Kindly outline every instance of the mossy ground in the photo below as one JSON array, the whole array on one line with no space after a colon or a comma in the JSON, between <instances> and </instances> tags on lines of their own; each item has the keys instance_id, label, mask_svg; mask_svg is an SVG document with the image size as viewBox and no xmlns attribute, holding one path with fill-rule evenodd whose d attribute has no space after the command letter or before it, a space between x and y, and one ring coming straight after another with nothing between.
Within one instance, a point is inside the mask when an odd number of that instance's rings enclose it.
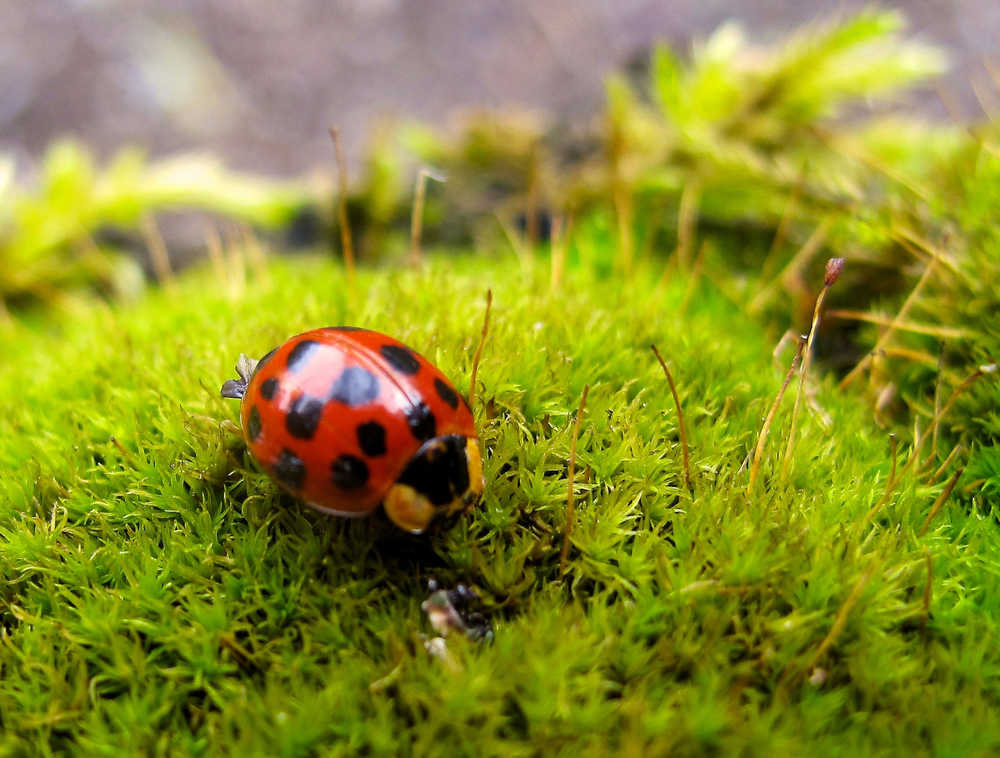
<instances>
[{"instance_id":1,"label":"mossy ground","mask_svg":"<svg viewBox=\"0 0 1000 758\"><path fill-rule=\"evenodd\" d=\"M755 496L747 498L745 460L785 371L772 362L773 338L704 282L682 313L688 279L639 270L629 282L577 266L554 293L545 268L480 257L435 260L423 270L366 270L352 289L336 264L306 258L271 264L232 285L196 271L133 306L79 305L59 316L13 327L0 340L4 364L0 389L0 755L234 755L722 753L770 754L919 753L972 756L1000 748L1000 542L995 515L950 501L921 535L919 531L944 483L908 478L872 524L863 518L884 492L890 464L887 440L858 400L820 379L814 396L833 424L812 409L804 414L787 484L776 475L791 403L777 416ZM488 286L496 297L475 407L487 453L487 492L475 512L420 539L400 534L382 518L348 521L325 517L280 494L222 422L237 418L237 407L217 395L239 353L261 354L294 333L330 323L361 324L393 334L434 360L465 392ZM478 586L496 630L490 645L449 637L449 661L429 656L417 634L431 632L420 609L429 577ZM576 521L567 571L560 574L571 422L585 384L591 387L579 440ZM674 401L648 345L656 343L674 370L690 433L694 492L685 490Z\"/></svg>"}]
</instances>

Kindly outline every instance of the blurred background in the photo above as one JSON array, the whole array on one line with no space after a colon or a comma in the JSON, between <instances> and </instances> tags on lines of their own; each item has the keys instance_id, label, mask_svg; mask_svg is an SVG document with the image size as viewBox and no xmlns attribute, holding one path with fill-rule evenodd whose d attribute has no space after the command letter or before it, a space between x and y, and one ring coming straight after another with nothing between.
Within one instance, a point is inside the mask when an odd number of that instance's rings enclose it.
<instances>
[{"instance_id":1,"label":"blurred background","mask_svg":"<svg viewBox=\"0 0 1000 758\"><path fill-rule=\"evenodd\" d=\"M604 101L603 78L639 59L654 41L662 39L681 51L732 17L744 23L753 38L767 42L814 18L865 8L866 2L771 0L737 3L716 0L514 1L500 2L369 0L289 0L277 4L226 0L158 2L151 0L0 0L0 152L13 156L18 174L31 176L48 143L69 135L91 147L102 160L123 144L146 146L153 157L196 148L210 150L235 169L280 176L299 175L333 159L326 127L340 126L349 158L355 166L378 119L387 115L413 117L435 125L447 125L459 108L522 106L573 120L591 117ZM995 0L907 0L891 4L907 14L910 34L947 49L952 67L945 80L914 95L914 106L937 119L976 119L995 109L1000 71L991 61L1000 37L1000 4Z\"/></svg>"}]
</instances>

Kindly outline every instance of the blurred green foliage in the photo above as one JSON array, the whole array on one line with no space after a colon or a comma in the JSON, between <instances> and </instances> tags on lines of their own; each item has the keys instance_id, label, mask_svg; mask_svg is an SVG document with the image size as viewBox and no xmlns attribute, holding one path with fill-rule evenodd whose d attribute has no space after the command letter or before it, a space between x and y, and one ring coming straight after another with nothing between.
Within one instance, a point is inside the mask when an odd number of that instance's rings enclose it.
<instances>
[{"instance_id":1,"label":"blurred green foliage","mask_svg":"<svg viewBox=\"0 0 1000 758\"><path fill-rule=\"evenodd\" d=\"M165 210L196 209L266 227L286 225L306 200L305 187L227 172L216 159L202 155L185 155L153 162L147 161L141 150L123 149L104 167L99 169L90 153L77 143L67 141L54 144L45 156L36 187L18 186L10 159L0 165L0 307L40 301L50 302L69 291L86 288L119 293L142 284L128 258L94 238L106 227L135 228L146 215Z\"/></svg>"}]
</instances>

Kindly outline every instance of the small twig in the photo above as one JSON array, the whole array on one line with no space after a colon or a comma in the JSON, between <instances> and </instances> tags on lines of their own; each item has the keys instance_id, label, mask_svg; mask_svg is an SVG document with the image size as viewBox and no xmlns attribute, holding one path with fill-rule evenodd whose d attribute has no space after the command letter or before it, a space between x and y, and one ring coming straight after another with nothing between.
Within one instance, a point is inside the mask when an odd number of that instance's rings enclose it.
<instances>
[{"instance_id":1,"label":"small twig","mask_svg":"<svg viewBox=\"0 0 1000 758\"><path fill-rule=\"evenodd\" d=\"M755 450L750 472L747 493L748 497L752 494L758 473L764 447L774 418L778 408L797 368L806 343L804 338L800 337L797 349L783 382L770 408L763 424Z\"/></svg>"},{"instance_id":2,"label":"small twig","mask_svg":"<svg viewBox=\"0 0 1000 758\"><path fill-rule=\"evenodd\" d=\"M152 264L158 280L167 289L171 289L173 285L173 274L168 249L153 216L148 214L143 216L141 224L143 233L149 250Z\"/></svg>"},{"instance_id":3,"label":"small twig","mask_svg":"<svg viewBox=\"0 0 1000 758\"><path fill-rule=\"evenodd\" d=\"M686 431L683 412L676 386L673 376L664 360L655 345L650 345L667 378L673 397L678 416L679 433L682 447L685 481L688 490L692 492L692 487L690 469L690 458Z\"/></svg>"},{"instance_id":4,"label":"small twig","mask_svg":"<svg viewBox=\"0 0 1000 758\"><path fill-rule=\"evenodd\" d=\"M822 305L829 290L838 279L844 267L844 258L832 258L827 262L823 288L816 300L811 326L807 339L800 371L798 389L793 407L788 439L781 467L780 477L782 481L786 480L794 446L797 421L802 398L804 394L806 378L811 361L812 348L818 328Z\"/></svg>"},{"instance_id":5,"label":"small twig","mask_svg":"<svg viewBox=\"0 0 1000 758\"><path fill-rule=\"evenodd\" d=\"M347 210L348 175L346 162L338 128L330 126L329 130L335 149L338 179L338 215L343 255L349 283L352 290L355 278L355 260L351 230Z\"/></svg>"},{"instance_id":6,"label":"small twig","mask_svg":"<svg viewBox=\"0 0 1000 758\"><path fill-rule=\"evenodd\" d=\"M137 463L135 458L131 452L125 448L123 444L114 436L110 436L109 439L112 444L116 447L131 467L135 469L138 469Z\"/></svg>"},{"instance_id":7,"label":"small twig","mask_svg":"<svg viewBox=\"0 0 1000 758\"><path fill-rule=\"evenodd\" d=\"M415 180L414 199L411 214L410 255L410 263L415 266L421 263L421 244L423 212L426 198L426 179L431 178L441 182L445 181L446 177L423 166L419 171Z\"/></svg>"},{"instance_id":8,"label":"small twig","mask_svg":"<svg viewBox=\"0 0 1000 758\"><path fill-rule=\"evenodd\" d=\"M957 470L949 481L945 488L934 503L930 512L926 518L918 534L921 538L925 534L931 522L941 509L951 494L958 480L964 471L964 467Z\"/></svg>"},{"instance_id":9,"label":"small twig","mask_svg":"<svg viewBox=\"0 0 1000 758\"><path fill-rule=\"evenodd\" d=\"M476 391L476 381L478 370L488 331L492 300L492 290L488 289L486 295L486 305L480 339L477 349L474 355L470 381L470 387L468 397L470 409L473 407Z\"/></svg>"},{"instance_id":10,"label":"small twig","mask_svg":"<svg viewBox=\"0 0 1000 758\"><path fill-rule=\"evenodd\" d=\"M572 529L575 517L574 484L577 444L581 422L590 385L585 385L583 390L571 439L571 447L568 468L568 485L566 515L566 521L560 558L560 574L565 573Z\"/></svg>"}]
</instances>

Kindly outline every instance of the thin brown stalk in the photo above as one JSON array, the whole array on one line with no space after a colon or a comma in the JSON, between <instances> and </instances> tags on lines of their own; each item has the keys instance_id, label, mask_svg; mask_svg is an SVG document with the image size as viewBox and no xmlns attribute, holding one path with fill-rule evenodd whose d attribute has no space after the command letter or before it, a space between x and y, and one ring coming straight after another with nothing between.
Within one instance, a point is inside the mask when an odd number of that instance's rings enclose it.
<instances>
[{"instance_id":1,"label":"thin brown stalk","mask_svg":"<svg viewBox=\"0 0 1000 758\"><path fill-rule=\"evenodd\" d=\"M550 242L551 273L550 288L552 292L556 292L560 289L565 267L566 250L563 239L563 216L556 215L552 218Z\"/></svg>"},{"instance_id":2,"label":"thin brown stalk","mask_svg":"<svg viewBox=\"0 0 1000 758\"><path fill-rule=\"evenodd\" d=\"M173 285L173 274L168 249L152 215L143 215L141 225L143 234L149 250L152 264L158 280L166 289L171 289Z\"/></svg>"},{"instance_id":3,"label":"thin brown stalk","mask_svg":"<svg viewBox=\"0 0 1000 758\"><path fill-rule=\"evenodd\" d=\"M822 305L829 290L839 277L844 265L844 258L831 258L827 264L823 287L816 300L812 321L807 339L800 371L798 389L792 411L792 415L789 428L789 433L781 468L780 477L782 481L786 479L794 447L797 422L802 399L804 395L806 378L811 361L812 349L820 320Z\"/></svg>"},{"instance_id":4,"label":"thin brown stalk","mask_svg":"<svg viewBox=\"0 0 1000 758\"><path fill-rule=\"evenodd\" d=\"M414 198L411 214L411 227L409 256L411 265L419 265L421 261L421 245L423 212L426 198L426 184L428 178L444 181L444 177L424 167L419 170L415 181Z\"/></svg>"},{"instance_id":5,"label":"thin brown stalk","mask_svg":"<svg viewBox=\"0 0 1000 758\"><path fill-rule=\"evenodd\" d=\"M841 381L838 386L843 389L853 382L861 372L871 364L874 355L878 354L892 338L896 331L896 322L904 321L910 309L916 301L919 294L929 279L938 259L936 255L929 261L915 286L907 297L897 314L886 330L878 339L873 349L857 363L854 367Z\"/></svg>"},{"instance_id":6,"label":"thin brown stalk","mask_svg":"<svg viewBox=\"0 0 1000 758\"><path fill-rule=\"evenodd\" d=\"M874 562L855 586L838 611L831 629L822 641L807 664L801 669L802 673L810 671L835 642L844 629L849 615L859 600L865 588L873 576L878 564Z\"/></svg>"},{"instance_id":7,"label":"thin brown stalk","mask_svg":"<svg viewBox=\"0 0 1000 758\"><path fill-rule=\"evenodd\" d=\"M828 317L849 320L854 320L886 326L892 326L899 330L928 335L949 339L962 339L970 337L974 333L964 329L932 325L898 319L879 314L848 309L834 309L827 312Z\"/></svg>"},{"instance_id":8,"label":"thin brown stalk","mask_svg":"<svg viewBox=\"0 0 1000 758\"><path fill-rule=\"evenodd\" d=\"M538 243L539 237L538 201L539 189L540 157L540 147L536 141L532 146L530 154L529 179L527 195L527 207L526 230L528 245L531 250L535 249Z\"/></svg>"},{"instance_id":9,"label":"thin brown stalk","mask_svg":"<svg viewBox=\"0 0 1000 758\"><path fill-rule=\"evenodd\" d=\"M337 168L338 182L338 216L343 255L349 283L352 291L355 279L355 258L351 230L347 210L348 177L347 166L338 127L330 127L329 131L334 145Z\"/></svg>"},{"instance_id":10,"label":"thin brown stalk","mask_svg":"<svg viewBox=\"0 0 1000 758\"><path fill-rule=\"evenodd\" d=\"M223 247L221 238L217 229L213 224L206 225L205 238L207 251L215 274L221 287L232 294L232 290L230 278L224 259Z\"/></svg>"},{"instance_id":11,"label":"thin brown stalk","mask_svg":"<svg viewBox=\"0 0 1000 758\"><path fill-rule=\"evenodd\" d=\"M926 518L918 534L920 537L924 536L931 522L942 508L944 504L950 496L958 480L964 471L964 467L957 470L949 481L945 488L934 503L930 512Z\"/></svg>"},{"instance_id":12,"label":"thin brown stalk","mask_svg":"<svg viewBox=\"0 0 1000 758\"><path fill-rule=\"evenodd\" d=\"M801 195L804 183L804 177L800 176L799 180L794 187L785 206L769 251L761 267L761 278L766 279L770 274L779 251L785 240Z\"/></svg>"},{"instance_id":13,"label":"thin brown stalk","mask_svg":"<svg viewBox=\"0 0 1000 758\"><path fill-rule=\"evenodd\" d=\"M242 241L247 251L250 264L257 278L266 283L270 282L270 278L267 266L267 255L265 250L259 239L251 227L247 225L241 225L240 229L241 233Z\"/></svg>"},{"instance_id":14,"label":"thin brown stalk","mask_svg":"<svg viewBox=\"0 0 1000 758\"><path fill-rule=\"evenodd\" d=\"M678 237L676 255L680 268L685 271L690 263L691 248L693 243L697 221L698 205L700 194L700 187L696 181L690 181L685 184L680 200L678 212Z\"/></svg>"},{"instance_id":15,"label":"thin brown stalk","mask_svg":"<svg viewBox=\"0 0 1000 758\"><path fill-rule=\"evenodd\" d=\"M655 345L650 345L667 378L673 397L678 416L678 424L682 450L685 481L688 490L692 492L692 482L690 470L690 457L686 430L683 412L676 386L674 379L666 363Z\"/></svg>"},{"instance_id":16,"label":"thin brown stalk","mask_svg":"<svg viewBox=\"0 0 1000 758\"><path fill-rule=\"evenodd\" d=\"M470 409L473 407L476 391L476 382L478 370L484 347L488 331L492 300L492 291L488 289L486 295L486 305L480 339L477 349L474 355L470 379L470 387L468 397Z\"/></svg>"},{"instance_id":17,"label":"thin brown stalk","mask_svg":"<svg viewBox=\"0 0 1000 758\"><path fill-rule=\"evenodd\" d=\"M757 294L751 301L747 310L752 314L758 313L770 300L775 292L782 284L797 280L802 270L825 241L833 220L832 216L828 216L820 223L799 250L779 274L770 282L761 288Z\"/></svg>"},{"instance_id":18,"label":"thin brown stalk","mask_svg":"<svg viewBox=\"0 0 1000 758\"><path fill-rule=\"evenodd\" d=\"M704 240L699 247L699 251L693 264L683 298L678 308L677 315L678 318L685 313L699 281L704 264L705 255L709 244L708 240Z\"/></svg>"},{"instance_id":19,"label":"thin brown stalk","mask_svg":"<svg viewBox=\"0 0 1000 758\"><path fill-rule=\"evenodd\" d=\"M590 385L585 385L583 390L571 439L571 447L568 468L568 482L566 520L560 557L560 574L565 573L572 529L575 518L574 484L577 444L581 422Z\"/></svg>"},{"instance_id":20,"label":"thin brown stalk","mask_svg":"<svg viewBox=\"0 0 1000 758\"><path fill-rule=\"evenodd\" d=\"M786 391L798 366L806 341L800 337L795 354L781 386L774 400L771 405L760 432L758 442L755 448L746 492L748 497L752 494L759 469L765 444L774 418Z\"/></svg>"},{"instance_id":21,"label":"thin brown stalk","mask_svg":"<svg viewBox=\"0 0 1000 758\"><path fill-rule=\"evenodd\" d=\"M950 452L944 461L934 472L928 479L928 481L938 481L945 471L949 468L951 464L960 452L964 451L964 447L961 443L957 443Z\"/></svg>"}]
</instances>

